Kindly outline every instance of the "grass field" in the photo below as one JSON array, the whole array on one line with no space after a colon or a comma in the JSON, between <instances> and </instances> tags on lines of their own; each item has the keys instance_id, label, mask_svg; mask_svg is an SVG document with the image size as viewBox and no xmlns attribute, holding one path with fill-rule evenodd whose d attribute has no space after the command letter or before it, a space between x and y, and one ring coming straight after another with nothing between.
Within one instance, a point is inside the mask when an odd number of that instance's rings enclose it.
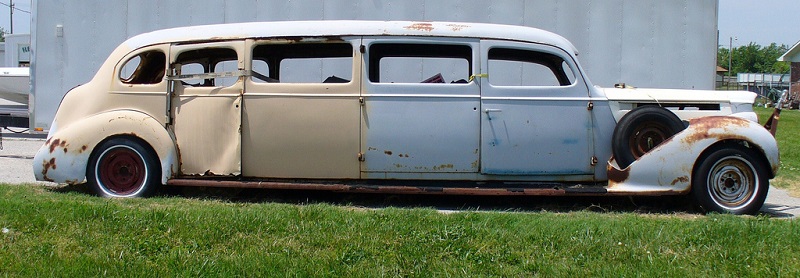
<instances>
[{"instance_id":1,"label":"grass field","mask_svg":"<svg viewBox=\"0 0 800 278\"><path fill-rule=\"evenodd\" d=\"M0 276L48 277L125 276L169 277L182 276L341 276L369 277L386 276L422 277L508 276L517 277L635 276L742 277L798 277L800 271L800 222L763 217L672 215L579 212L547 213L466 212L442 214L432 209L417 208L373 210L323 204L298 205L263 202L242 203L184 198L105 199L77 193L61 193L49 188L34 186L0 185Z\"/></svg>"},{"instance_id":2,"label":"grass field","mask_svg":"<svg viewBox=\"0 0 800 278\"><path fill-rule=\"evenodd\" d=\"M793 196L800 197L800 135L800 111L796 110L783 110L779 122L776 137L779 145L781 164L778 175L772 180L771 184L775 186L788 189ZM755 110L759 117L761 124L765 123L772 113L773 109L760 108L756 107Z\"/></svg>"}]
</instances>

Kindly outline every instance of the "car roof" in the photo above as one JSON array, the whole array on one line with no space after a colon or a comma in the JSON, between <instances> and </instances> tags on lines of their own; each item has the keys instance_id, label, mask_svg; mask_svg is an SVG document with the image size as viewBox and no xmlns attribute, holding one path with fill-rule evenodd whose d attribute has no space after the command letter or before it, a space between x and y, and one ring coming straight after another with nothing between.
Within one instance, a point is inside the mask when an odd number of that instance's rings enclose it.
<instances>
[{"instance_id":1,"label":"car roof","mask_svg":"<svg viewBox=\"0 0 800 278\"><path fill-rule=\"evenodd\" d=\"M181 27L159 30L141 34L133 37L122 43L133 49L161 43L180 43L230 40L248 38L288 37L369 36L421 36L509 40L531 42L550 45L561 48L577 56L577 50L568 40L554 33L535 28L520 26L480 23L446 22L379 21L334 20L332 21L286 21L235 23Z\"/></svg>"}]
</instances>

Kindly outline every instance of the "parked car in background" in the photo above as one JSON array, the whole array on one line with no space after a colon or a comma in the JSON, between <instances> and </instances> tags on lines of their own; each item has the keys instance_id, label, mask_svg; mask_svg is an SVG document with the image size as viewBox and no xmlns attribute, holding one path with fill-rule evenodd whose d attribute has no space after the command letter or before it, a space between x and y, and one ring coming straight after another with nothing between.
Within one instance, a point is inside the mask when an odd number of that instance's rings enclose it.
<instances>
[{"instance_id":1,"label":"parked car in background","mask_svg":"<svg viewBox=\"0 0 800 278\"><path fill-rule=\"evenodd\" d=\"M752 107L756 94L745 92L594 87L580 66L574 46L561 36L534 28L489 24L436 22L302 21L227 24L174 28L133 36L115 49L91 81L68 92L57 111L47 142L33 159L36 179L66 183L88 182L98 194L111 197L136 197L150 194L161 185L242 187L423 194L531 195L667 195L692 194L706 210L743 214L759 211L779 164L777 143L768 130L758 124Z\"/></svg>"}]
</instances>

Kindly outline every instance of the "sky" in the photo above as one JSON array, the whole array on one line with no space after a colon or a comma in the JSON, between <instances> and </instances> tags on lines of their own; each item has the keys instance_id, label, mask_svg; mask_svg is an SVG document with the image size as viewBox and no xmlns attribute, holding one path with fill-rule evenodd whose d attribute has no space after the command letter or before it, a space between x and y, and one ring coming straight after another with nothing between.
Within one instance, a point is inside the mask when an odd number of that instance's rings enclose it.
<instances>
[{"instance_id":1,"label":"sky","mask_svg":"<svg viewBox=\"0 0 800 278\"><path fill-rule=\"evenodd\" d=\"M30 33L31 9L31 0L0 0L0 25L6 32L10 32L10 22L9 4L12 2L15 8L13 15L14 27L13 33Z\"/></svg>"},{"instance_id":2,"label":"sky","mask_svg":"<svg viewBox=\"0 0 800 278\"><path fill-rule=\"evenodd\" d=\"M800 1L796 0L719 0L718 28L719 32L719 44L727 48L731 37L737 38L733 41L733 47L749 44L751 42L764 46L771 43L784 44L790 47L800 40Z\"/></svg>"},{"instance_id":3,"label":"sky","mask_svg":"<svg viewBox=\"0 0 800 278\"><path fill-rule=\"evenodd\" d=\"M774 42L778 44L785 44L791 47L800 40L800 1L796 0L719 0L718 28L719 32L719 44L727 47L731 37L737 38L733 42L734 47L745 45L751 42L764 46ZM8 4L12 1L18 10L14 10L14 33L30 33L30 22L31 0L0 0L0 27L9 30L9 11Z\"/></svg>"}]
</instances>

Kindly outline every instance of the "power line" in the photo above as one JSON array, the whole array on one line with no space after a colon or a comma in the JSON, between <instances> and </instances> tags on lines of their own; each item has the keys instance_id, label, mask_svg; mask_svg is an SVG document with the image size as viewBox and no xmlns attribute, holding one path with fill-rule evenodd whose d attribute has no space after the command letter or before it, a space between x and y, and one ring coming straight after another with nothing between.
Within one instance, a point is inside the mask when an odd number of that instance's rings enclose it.
<instances>
[{"instance_id":1,"label":"power line","mask_svg":"<svg viewBox=\"0 0 800 278\"><path fill-rule=\"evenodd\" d=\"M13 7L13 9L19 11L30 14L30 11L23 10L19 8L15 7ZM0 2L0 6L1 5L8 7L12 7L8 4L7 4Z\"/></svg>"}]
</instances>

